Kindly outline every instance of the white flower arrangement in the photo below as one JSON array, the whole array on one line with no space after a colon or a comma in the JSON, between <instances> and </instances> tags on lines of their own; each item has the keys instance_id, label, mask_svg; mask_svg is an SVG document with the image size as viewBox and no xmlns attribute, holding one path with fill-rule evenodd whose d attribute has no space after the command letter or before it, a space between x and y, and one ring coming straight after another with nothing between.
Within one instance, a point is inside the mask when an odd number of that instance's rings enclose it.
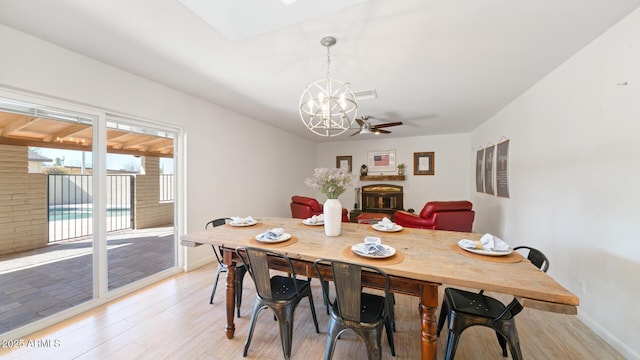
<instances>
[{"instance_id":1,"label":"white flower arrangement","mask_svg":"<svg viewBox=\"0 0 640 360\"><path fill-rule=\"evenodd\" d=\"M351 185L352 177L345 169L331 168L333 169L325 168L315 168L313 177L305 179L305 184L310 187L317 189L329 199L336 199L345 191L347 187Z\"/></svg>"}]
</instances>

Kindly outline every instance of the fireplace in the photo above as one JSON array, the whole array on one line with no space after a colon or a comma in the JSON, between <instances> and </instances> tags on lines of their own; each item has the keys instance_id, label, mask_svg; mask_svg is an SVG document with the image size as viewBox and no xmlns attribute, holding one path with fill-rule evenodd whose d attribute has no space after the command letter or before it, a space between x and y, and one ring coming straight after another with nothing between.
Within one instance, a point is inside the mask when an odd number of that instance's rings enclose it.
<instances>
[{"instance_id":1,"label":"fireplace","mask_svg":"<svg viewBox=\"0 0 640 360\"><path fill-rule=\"evenodd\" d=\"M403 186L384 184L376 184L374 185L370 185L362 186L362 212L383 213L393 215L398 210L403 210Z\"/></svg>"}]
</instances>

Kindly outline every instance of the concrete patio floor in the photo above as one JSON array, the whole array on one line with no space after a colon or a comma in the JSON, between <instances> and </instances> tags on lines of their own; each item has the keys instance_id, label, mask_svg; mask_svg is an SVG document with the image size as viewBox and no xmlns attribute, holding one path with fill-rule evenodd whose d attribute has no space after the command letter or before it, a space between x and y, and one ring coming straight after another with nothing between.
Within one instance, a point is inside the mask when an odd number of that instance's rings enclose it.
<instances>
[{"instance_id":1,"label":"concrete patio floor","mask_svg":"<svg viewBox=\"0 0 640 360\"><path fill-rule=\"evenodd\" d=\"M92 299L93 295L93 251L91 238L57 242L36 250L0 257L0 333L6 332ZM172 226L147 229L121 231L108 234L107 242L108 272L108 290L117 288L174 266L175 258L175 240Z\"/></svg>"}]
</instances>

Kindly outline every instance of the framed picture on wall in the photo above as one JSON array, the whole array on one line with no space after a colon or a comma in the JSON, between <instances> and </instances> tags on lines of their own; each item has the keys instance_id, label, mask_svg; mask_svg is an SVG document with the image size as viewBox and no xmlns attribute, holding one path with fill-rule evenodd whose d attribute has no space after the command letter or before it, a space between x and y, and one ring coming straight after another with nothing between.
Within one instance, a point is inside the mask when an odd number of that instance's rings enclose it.
<instances>
[{"instance_id":1,"label":"framed picture on wall","mask_svg":"<svg viewBox=\"0 0 640 360\"><path fill-rule=\"evenodd\" d=\"M434 162L434 152L414 152L414 175L435 175Z\"/></svg>"},{"instance_id":2,"label":"framed picture on wall","mask_svg":"<svg viewBox=\"0 0 640 360\"><path fill-rule=\"evenodd\" d=\"M369 175L374 175L381 172L396 172L396 167L395 148L390 150L370 151L368 153L368 171Z\"/></svg>"},{"instance_id":3,"label":"framed picture on wall","mask_svg":"<svg viewBox=\"0 0 640 360\"><path fill-rule=\"evenodd\" d=\"M336 156L336 168L340 169L344 169L351 174L352 170L352 156Z\"/></svg>"}]
</instances>

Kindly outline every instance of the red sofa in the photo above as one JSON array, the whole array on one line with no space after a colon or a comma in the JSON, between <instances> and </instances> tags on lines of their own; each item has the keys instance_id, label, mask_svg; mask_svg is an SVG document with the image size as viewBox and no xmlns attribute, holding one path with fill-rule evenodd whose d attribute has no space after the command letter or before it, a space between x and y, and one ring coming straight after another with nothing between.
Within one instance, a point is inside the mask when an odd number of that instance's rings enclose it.
<instances>
[{"instance_id":1,"label":"red sofa","mask_svg":"<svg viewBox=\"0 0 640 360\"><path fill-rule=\"evenodd\" d=\"M468 201L435 201L433 202L428 202L423 208L419 215L414 214L403 211L396 211L394 215L394 222L404 227L428 229L467 232L471 232L475 213L472 209L472 203Z\"/></svg>"},{"instance_id":2,"label":"red sofa","mask_svg":"<svg viewBox=\"0 0 640 360\"><path fill-rule=\"evenodd\" d=\"M290 205L291 209L292 217L297 218L306 219L311 217L314 215L319 215L323 213L323 205L319 203L316 199L307 197L299 196L292 196ZM342 222L349 222L348 211L345 207L342 210Z\"/></svg>"}]
</instances>

